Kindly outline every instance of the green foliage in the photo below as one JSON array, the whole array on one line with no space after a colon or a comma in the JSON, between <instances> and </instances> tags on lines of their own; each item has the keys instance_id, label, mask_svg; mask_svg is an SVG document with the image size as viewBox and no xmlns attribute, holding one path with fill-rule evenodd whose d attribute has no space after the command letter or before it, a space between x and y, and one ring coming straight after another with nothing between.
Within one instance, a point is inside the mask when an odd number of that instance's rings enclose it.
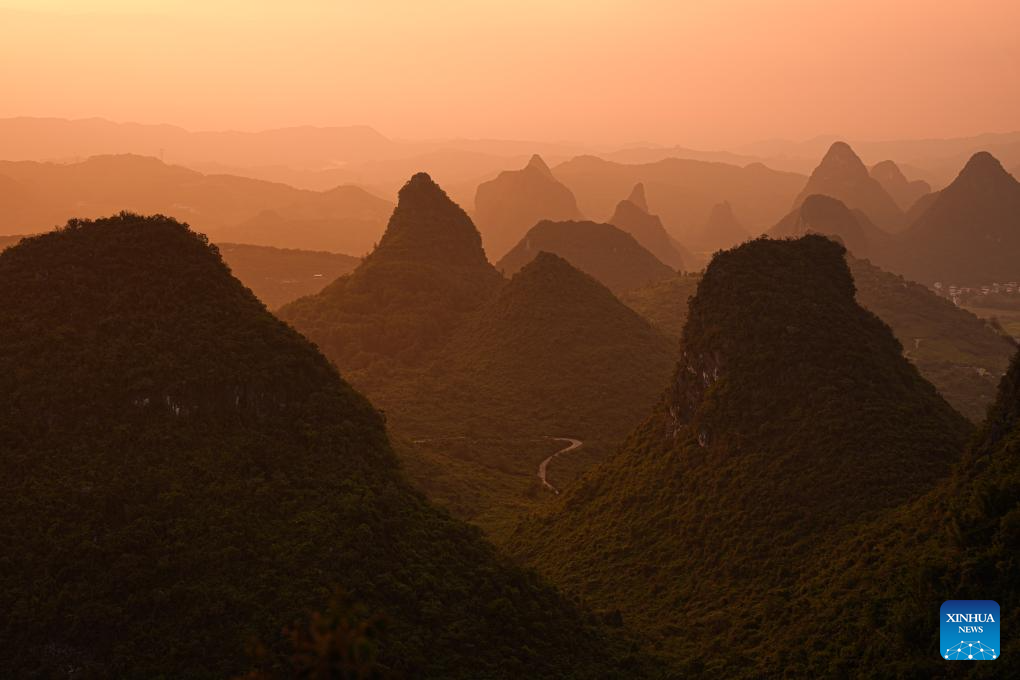
<instances>
[{"instance_id":1,"label":"green foliage","mask_svg":"<svg viewBox=\"0 0 1020 680\"><path fill-rule=\"evenodd\" d=\"M423 436L475 433L487 436L565 436L620 439L648 412L666 383L677 352L671 342L618 300L607 289L554 254L542 253L457 330L436 361L411 381L374 395L400 429Z\"/></svg>"},{"instance_id":2,"label":"green foliage","mask_svg":"<svg viewBox=\"0 0 1020 680\"><path fill-rule=\"evenodd\" d=\"M339 589L330 600L325 613L314 612L308 621L294 624L285 630L286 652L274 656L262 645L258 645L257 654L260 668L245 675L241 680L271 680L275 678L299 678L313 680L382 680L395 676L379 659L381 644L385 637L385 618L377 614L369 614L366 607Z\"/></svg>"},{"instance_id":3,"label":"green foliage","mask_svg":"<svg viewBox=\"0 0 1020 680\"><path fill-rule=\"evenodd\" d=\"M994 398L997 383L1008 365L1014 347L993 325L954 305L923 286L882 270L868 261L846 256L857 291L857 301L888 324L904 348L904 354L939 391L951 405L974 422L980 421ZM688 315L688 300L694 293L700 280L700 274L682 274L676 277L624 294L622 300L659 328L678 338Z\"/></svg>"},{"instance_id":4,"label":"green foliage","mask_svg":"<svg viewBox=\"0 0 1020 680\"><path fill-rule=\"evenodd\" d=\"M228 271L213 246L172 219L124 214L107 220L70 222L65 229L27 240L0 255L0 466L0 612L0 666L12 676L153 677L225 677L245 670L243 648L252 636L277 647L283 626L321 608L334 584L388 619L388 636L378 643L378 662L398 673L424 677L511 677L525 672L544 677L603 677L638 663L603 636L583 614L532 575L507 563L470 527L431 507L400 475L379 412L344 382L309 342L272 316Z\"/></svg>"},{"instance_id":5,"label":"green foliage","mask_svg":"<svg viewBox=\"0 0 1020 680\"><path fill-rule=\"evenodd\" d=\"M880 269L867 261L849 257L848 261L856 283L858 301L888 324L905 348L905 355L954 407L973 421L980 422L995 397L997 385L1009 364L1015 347L987 323L949 301L934 294L926 287Z\"/></svg>"},{"instance_id":6,"label":"green foliage","mask_svg":"<svg viewBox=\"0 0 1020 680\"><path fill-rule=\"evenodd\" d=\"M336 280L317 295L298 300L282 308L278 314L318 345L347 379L374 398L376 389L404 369L418 368L432 358L464 316L478 308L502 282L502 278L485 259L478 233L468 217L427 175L418 174L400 191L400 201L378 246L351 275Z\"/></svg>"},{"instance_id":7,"label":"green foliage","mask_svg":"<svg viewBox=\"0 0 1020 680\"><path fill-rule=\"evenodd\" d=\"M606 610L619 609L625 624L636 628L687 671L727 677L759 675L766 661L795 643L781 634L788 624L787 601L804 587L806 577L831 558L830 539L922 495L948 474L971 429L902 356L900 345L882 321L855 303L853 282L841 246L820 236L808 236L796 241L754 241L716 256L699 285L684 332L682 357L673 383L657 409L608 462L591 473L543 515L522 524L508 542L511 549L569 591ZM797 669L796 660L784 659L774 669ZM825 599L824 590L809 590L804 597ZM684 666L690 658L704 662L700 668ZM810 634L795 639L799 649Z\"/></svg>"}]
</instances>

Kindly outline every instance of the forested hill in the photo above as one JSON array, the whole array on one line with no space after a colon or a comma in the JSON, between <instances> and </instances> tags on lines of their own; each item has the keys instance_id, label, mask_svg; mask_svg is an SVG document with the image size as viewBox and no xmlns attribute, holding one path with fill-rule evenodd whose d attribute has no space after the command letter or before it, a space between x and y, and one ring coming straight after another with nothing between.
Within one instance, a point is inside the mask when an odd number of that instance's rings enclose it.
<instances>
[{"instance_id":1,"label":"forested hill","mask_svg":"<svg viewBox=\"0 0 1020 680\"><path fill-rule=\"evenodd\" d=\"M399 473L379 412L343 381L310 343L271 315L228 271L215 249L186 227L166 218L123 215L93 222L73 221L59 231L28 239L0 255L0 466L0 612L0 666L12 677L79 675L83 677L229 677L248 669L245 644L257 637L279 652L281 627L320 607L337 584L388 621L377 662L408 677L605 677L621 671L611 645L550 587L503 561L475 530L451 519L410 489Z\"/></svg>"},{"instance_id":2,"label":"forested hill","mask_svg":"<svg viewBox=\"0 0 1020 680\"><path fill-rule=\"evenodd\" d=\"M921 285L885 271L868 261L847 255L847 261L854 278L857 301L888 324L904 348L904 354L939 391L954 408L975 422L981 422L995 397L997 387L1015 349L1012 343L991 325ZM701 274L683 274L624 294L622 300L670 336L679 338L687 318L689 298L693 296L701 279Z\"/></svg>"},{"instance_id":3,"label":"forested hill","mask_svg":"<svg viewBox=\"0 0 1020 680\"><path fill-rule=\"evenodd\" d=\"M985 422L953 476L924 497L842 537L787 604L789 626L784 630L775 627L764 644L772 650L758 665L765 672L804 676L854 677L870 673L879 666L886 677L952 677L985 678L1015 677L1020 643L1013 633L1020 624L1020 596L1015 585L1020 581L1018 553L1020 509L1020 353L999 385L998 396ZM941 657L939 629L931 623L944 600L994 599L1000 605L1002 638L994 663L946 664ZM786 654L787 642L800 639L804 634L818 640L810 654Z\"/></svg>"},{"instance_id":4,"label":"forested hill","mask_svg":"<svg viewBox=\"0 0 1020 680\"><path fill-rule=\"evenodd\" d=\"M513 550L569 590L605 608L620 608L624 622L636 626L682 665L699 658L705 666L688 666L717 676L756 675L756 659L772 650L763 644L761 622L779 618L786 598L825 555L829 537L858 522L923 495L948 475L971 431L969 426L908 363L888 326L856 303L843 247L819 235L791 241L755 240L714 257L692 301L683 336L683 351L674 379L658 407L615 456L567 493L548 513L522 525L511 543Z\"/></svg>"},{"instance_id":5,"label":"forested hill","mask_svg":"<svg viewBox=\"0 0 1020 680\"><path fill-rule=\"evenodd\" d=\"M469 217L425 173L418 173L400 190L398 205L378 246L352 274L340 278L316 295L298 300L282 308L278 314L314 342L338 367L343 375L371 395L373 387L386 382L392 370L419 367L431 359L466 315L479 307L504 280L486 259L480 237Z\"/></svg>"},{"instance_id":6,"label":"forested hill","mask_svg":"<svg viewBox=\"0 0 1020 680\"><path fill-rule=\"evenodd\" d=\"M435 363L411 384L386 393L380 402L402 428L418 434L548 435L619 439L641 421L667 383L678 352L676 344L619 301L606 287L554 254L541 252L487 303L456 333Z\"/></svg>"},{"instance_id":7,"label":"forested hill","mask_svg":"<svg viewBox=\"0 0 1020 680\"><path fill-rule=\"evenodd\" d=\"M575 267L595 278L618 295L653 282L670 278L676 273L639 243L635 236L611 224L604 224L587 221L569 221L557 222L543 220L531 228L524 237L495 266L507 276L515 274L542 252L553 253L565 259Z\"/></svg>"}]
</instances>

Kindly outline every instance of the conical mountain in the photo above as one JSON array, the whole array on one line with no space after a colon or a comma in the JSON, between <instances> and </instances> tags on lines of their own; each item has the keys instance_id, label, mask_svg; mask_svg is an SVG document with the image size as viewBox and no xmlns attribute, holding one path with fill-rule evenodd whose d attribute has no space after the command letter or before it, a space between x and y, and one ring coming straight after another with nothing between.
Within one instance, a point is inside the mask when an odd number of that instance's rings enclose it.
<instances>
[{"instance_id":1,"label":"conical mountain","mask_svg":"<svg viewBox=\"0 0 1020 680\"><path fill-rule=\"evenodd\" d=\"M626 200L633 204L642 211L647 213L650 212L646 197L645 187L643 183L639 181L634 187Z\"/></svg>"},{"instance_id":2,"label":"conical mountain","mask_svg":"<svg viewBox=\"0 0 1020 680\"><path fill-rule=\"evenodd\" d=\"M645 248L662 262L675 270L684 270L686 264L683 256L663 226L659 217L650 213L645 196L643 184L638 183L634 188L629 198L618 203L613 215L609 220L610 224L630 234Z\"/></svg>"},{"instance_id":3,"label":"conical mountain","mask_svg":"<svg viewBox=\"0 0 1020 680\"><path fill-rule=\"evenodd\" d=\"M402 366L420 366L430 358L464 316L479 307L502 282L502 278L486 259L479 235L469 217L424 173L415 175L401 190L396 208L377 247L351 275L339 278L316 295L295 301L281 309L279 315L316 343L348 379L371 395L381 373Z\"/></svg>"},{"instance_id":4,"label":"conical mountain","mask_svg":"<svg viewBox=\"0 0 1020 680\"><path fill-rule=\"evenodd\" d=\"M121 215L30 238L0 254L0 462L0 529L4 538L0 554L0 662L7 675L107 677L233 677L247 669L245 647L253 636L278 649L283 626L322 606L330 590L338 585L388 621L388 634L380 643L380 662L394 672L416 677L510 677L520 668L548 677L561 677L566 668L594 678L606 674L604 644L561 598L528 574L507 566L476 533L431 506L402 479L379 412L344 382L308 341L274 317L228 271L206 240L168 218Z\"/></svg>"},{"instance_id":5,"label":"conical mountain","mask_svg":"<svg viewBox=\"0 0 1020 680\"><path fill-rule=\"evenodd\" d=\"M800 237L811 232L837 238L854 256L886 261L891 245L890 236L874 225L864 212L857 210L851 211L842 201L828 196L816 194L806 198L803 202L767 233L772 238Z\"/></svg>"},{"instance_id":6,"label":"conical mountain","mask_svg":"<svg viewBox=\"0 0 1020 680\"><path fill-rule=\"evenodd\" d=\"M751 235L737 219L729 202L725 201L714 206L711 210L707 221L695 243L696 247L703 251L712 252L722 249L729 248L749 239Z\"/></svg>"},{"instance_id":7,"label":"conical mountain","mask_svg":"<svg viewBox=\"0 0 1020 680\"><path fill-rule=\"evenodd\" d=\"M923 180L908 180L896 163L891 160L885 160L871 167L869 175L878 182L893 199L901 210L906 212L923 196L931 192L931 186Z\"/></svg>"},{"instance_id":8,"label":"conical mountain","mask_svg":"<svg viewBox=\"0 0 1020 680\"><path fill-rule=\"evenodd\" d=\"M661 261L638 242L634 236L612 225L585 221L552 222L547 220L539 223L529 230L522 240L497 263L496 267L506 275L514 275L543 251L557 254L582 271L594 277L615 293L619 294L675 275L675 271Z\"/></svg>"},{"instance_id":9,"label":"conical mountain","mask_svg":"<svg viewBox=\"0 0 1020 680\"><path fill-rule=\"evenodd\" d=\"M753 660L771 650L760 646L763 620L781 617L787 589L796 587L800 575L814 572L829 536L878 512L920 496L947 474L970 431L968 426L902 356L902 348L884 323L857 305L842 246L816 234L793 241L756 240L715 256L692 299L683 338L683 352L673 383L655 411L608 462L593 471L546 514L520 526L512 549L562 586L603 608L619 608L626 623L660 640L664 652L680 661L698 659L703 673L721 677L753 674Z\"/></svg>"},{"instance_id":10,"label":"conical mountain","mask_svg":"<svg viewBox=\"0 0 1020 680\"><path fill-rule=\"evenodd\" d=\"M811 175L806 185L794 203L794 208L799 207L810 195L821 194L838 199L852 209L860 209L877 226L887 231L895 231L903 228L903 211L877 180L870 175L868 169L850 146L843 142L834 142Z\"/></svg>"},{"instance_id":11,"label":"conical mountain","mask_svg":"<svg viewBox=\"0 0 1020 680\"><path fill-rule=\"evenodd\" d=\"M476 190L474 215L483 237L486 251L493 261L502 257L540 220L578 220L582 217L573 194L567 187L554 177L548 166L539 156L535 154L524 169L501 172L496 179L480 184Z\"/></svg>"},{"instance_id":12,"label":"conical mountain","mask_svg":"<svg viewBox=\"0 0 1020 680\"><path fill-rule=\"evenodd\" d=\"M653 404L668 380L676 358L676 344L619 301L607 288L557 255L541 251L452 339L428 381L414 391L424 397L408 430L430 433L438 426L446 434L468 431L490 435L506 434L571 436L586 440L593 438L619 438L636 425Z\"/></svg>"},{"instance_id":13,"label":"conical mountain","mask_svg":"<svg viewBox=\"0 0 1020 680\"><path fill-rule=\"evenodd\" d=\"M1020 185L991 154L980 152L971 158L954 182L943 189L903 236L902 273L924 283L940 281L946 284L973 285L1020 280Z\"/></svg>"}]
</instances>

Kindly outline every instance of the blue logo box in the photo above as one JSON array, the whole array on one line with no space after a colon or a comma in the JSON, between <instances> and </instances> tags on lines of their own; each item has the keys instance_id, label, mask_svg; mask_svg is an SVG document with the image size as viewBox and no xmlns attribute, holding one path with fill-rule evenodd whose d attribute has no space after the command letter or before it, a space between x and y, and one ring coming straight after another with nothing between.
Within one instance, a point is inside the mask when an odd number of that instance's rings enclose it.
<instances>
[{"instance_id":1,"label":"blue logo box","mask_svg":"<svg viewBox=\"0 0 1020 680\"><path fill-rule=\"evenodd\" d=\"M991 600L950 600L943 603L940 610L940 640L941 656L946 660L996 660L1000 653L1000 609L998 604Z\"/></svg>"}]
</instances>

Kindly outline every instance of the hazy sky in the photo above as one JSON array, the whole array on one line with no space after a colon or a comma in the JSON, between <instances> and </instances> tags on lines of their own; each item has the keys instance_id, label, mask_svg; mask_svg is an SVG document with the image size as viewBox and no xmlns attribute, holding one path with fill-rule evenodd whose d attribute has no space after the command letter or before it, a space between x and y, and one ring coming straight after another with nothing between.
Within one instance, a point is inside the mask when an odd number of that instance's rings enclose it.
<instances>
[{"instance_id":1,"label":"hazy sky","mask_svg":"<svg viewBox=\"0 0 1020 680\"><path fill-rule=\"evenodd\" d=\"M854 139L961 135L1020 129L1020 0L533 0L363 0L0 0L0 116L103 117L119 121L168 122L194 129L252 129L301 124L328 125L367 124L390 136L417 138L461 136L567 140L610 143L648 141L710 147L774 137L803 138L830 132Z\"/></svg>"}]
</instances>

